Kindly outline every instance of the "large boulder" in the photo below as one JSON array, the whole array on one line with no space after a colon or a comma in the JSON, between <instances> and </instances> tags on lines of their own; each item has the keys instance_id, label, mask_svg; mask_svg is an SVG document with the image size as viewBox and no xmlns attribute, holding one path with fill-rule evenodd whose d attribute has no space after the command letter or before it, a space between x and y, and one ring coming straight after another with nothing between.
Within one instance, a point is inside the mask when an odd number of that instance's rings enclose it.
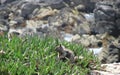
<instances>
[{"instance_id":1,"label":"large boulder","mask_svg":"<svg viewBox=\"0 0 120 75\"><path fill-rule=\"evenodd\" d=\"M36 8L40 8L40 6L35 4L29 3L25 3L21 6L20 10L21 8L21 16L25 18L25 19L29 19L31 14L32 14L32 13Z\"/></svg>"},{"instance_id":2,"label":"large boulder","mask_svg":"<svg viewBox=\"0 0 120 75\"><path fill-rule=\"evenodd\" d=\"M120 19L119 15L120 17L119 4L120 6L119 2L115 1L101 1L97 3L96 2L96 7L94 11L95 17L95 23L94 28L95 26L95 32L98 33L103 33L107 32L112 35L114 36L118 36L120 31L120 26L119 19Z\"/></svg>"}]
</instances>

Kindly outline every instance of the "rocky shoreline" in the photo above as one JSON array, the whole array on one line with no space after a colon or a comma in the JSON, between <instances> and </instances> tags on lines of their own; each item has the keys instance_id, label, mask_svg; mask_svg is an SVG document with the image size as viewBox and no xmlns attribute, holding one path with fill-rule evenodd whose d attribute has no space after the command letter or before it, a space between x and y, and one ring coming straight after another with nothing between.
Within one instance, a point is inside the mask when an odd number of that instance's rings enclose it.
<instances>
[{"instance_id":1,"label":"rocky shoreline","mask_svg":"<svg viewBox=\"0 0 120 75\"><path fill-rule=\"evenodd\" d=\"M18 35L19 37L23 37L27 35L34 36L34 35L43 36L52 36L56 37L60 39L63 39L69 42L72 42L83 45L85 47L89 50L91 50L97 55L101 62L102 63L109 63L120 62L120 1L118 0L109 0L111 1L103 0L33 0L0 0L0 36L5 35L3 34L7 32L9 40L11 37L12 39L12 35Z\"/></svg>"}]
</instances>

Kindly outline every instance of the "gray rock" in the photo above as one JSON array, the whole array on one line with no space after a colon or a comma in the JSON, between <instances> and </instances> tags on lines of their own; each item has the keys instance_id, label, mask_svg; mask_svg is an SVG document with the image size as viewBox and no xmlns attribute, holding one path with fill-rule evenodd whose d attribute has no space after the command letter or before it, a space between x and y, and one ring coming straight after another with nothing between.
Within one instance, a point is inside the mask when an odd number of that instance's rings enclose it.
<instances>
[{"instance_id":1,"label":"gray rock","mask_svg":"<svg viewBox=\"0 0 120 75\"><path fill-rule=\"evenodd\" d=\"M53 26L57 27L59 31L65 31L67 33L78 34L82 34L86 33L84 34L90 33L89 23L88 23L82 14L73 9L69 8L62 8L64 9L60 10L60 12L53 16L48 18L48 23Z\"/></svg>"},{"instance_id":2,"label":"gray rock","mask_svg":"<svg viewBox=\"0 0 120 75\"><path fill-rule=\"evenodd\" d=\"M10 11L11 10L7 7L0 7L0 19L8 19Z\"/></svg>"},{"instance_id":3,"label":"gray rock","mask_svg":"<svg viewBox=\"0 0 120 75\"><path fill-rule=\"evenodd\" d=\"M112 3L108 2L100 2L96 4L96 9L94 10L95 16L96 19L94 20L98 21L102 20L113 21L115 20L115 17L116 13L114 8L112 7L114 7Z\"/></svg>"},{"instance_id":4,"label":"gray rock","mask_svg":"<svg viewBox=\"0 0 120 75\"><path fill-rule=\"evenodd\" d=\"M0 19L0 31L8 31L9 29L8 22L6 20L2 19Z\"/></svg>"},{"instance_id":5,"label":"gray rock","mask_svg":"<svg viewBox=\"0 0 120 75\"><path fill-rule=\"evenodd\" d=\"M115 42L115 41L111 43L106 45L107 46L104 45L103 49L99 55L98 56L99 60L103 63L109 63L120 62L120 47L119 49L120 42L119 44L118 40L115 40L118 42Z\"/></svg>"},{"instance_id":6,"label":"gray rock","mask_svg":"<svg viewBox=\"0 0 120 75\"><path fill-rule=\"evenodd\" d=\"M111 64L101 64L100 69L101 70L92 70L90 75L119 75L120 73L120 63L113 63Z\"/></svg>"},{"instance_id":7,"label":"gray rock","mask_svg":"<svg viewBox=\"0 0 120 75\"><path fill-rule=\"evenodd\" d=\"M41 20L39 19L43 20L47 20L49 16L56 15L54 14L58 12L58 10L55 10L54 8L54 10L50 7L43 7L40 9L35 9L32 14L31 17L32 19Z\"/></svg>"},{"instance_id":8,"label":"gray rock","mask_svg":"<svg viewBox=\"0 0 120 75\"><path fill-rule=\"evenodd\" d=\"M106 32L109 32L107 33L112 34L114 29L115 29L115 23L113 22L104 21L100 21L96 23L96 29L95 27L96 32L102 34Z\"/></svg>"},{"instance_id":9,"label":"gray rock","mask_svg":"<svg viewBox=\"0 0 120 75\"><path fill-rule=\"evenodd\" d=\"M37 8L41 8L39 7L41 6L30 3L25 3L21 6L20 10L21 8L21 16L25 18L25 19L29 19L31 14L32 14L32 12Z\"/></svg>"},{"instance_id":10,"label":"gray rock","mask_svg":"<svg viewBox=\"0 0 120 75\"><path fill-rule=\"evenodd\" d=\"M119 31L120 29L120 19L117 19L116 22L116 24L118 28ZM118 33L119 33L119 32L118 31Z\"/></svg>"},{"instance_id":11,"label":"gray rock","mask_svg":"<svg viewBox=\"0 0 120 75\"><path fill-rule=\"evenodd\" d=\"M94 35L90 35L82 34L84 35L80 36L80 38L73 40L73 42L81 44L85 47L90 48L97 48L102 47L102 42L100 38L98 38ZM96 50L96 52L97 52L97 51Z\"/></svg>"},{"instance_id":12,"label":"gray rock","mask_svg":"<svg viewBox=\"0 0 120 75\"><path fill-rule=\"evenodd\" d=\"M103 33L107 32L112 35L114 36L118 36L119 34L120 29L119 31L120 28L119 23L119 17L120 19L119 15L120 17L119 7L119 3L116 3L116 1L100 1L102 2L98 2L96 5L96 7L94 11L95 19L95 23L92 28L94 29L96 33Z\"/></svg>"},{"instance_id":13,"label":"gray rock","mask_svg":"<svg viewBox=\"0 0 120 75\"><path fill-rule=\"evenodd\" d=\"M14 1L17 1L15 0L0 0L0 4L5 4L10 3Z\"/></svg>"},{"instance_id":14,"label":"gray rock","mask_svg":"<svg viewBox=\"0 0 120 75\"><path fill-rule=\"evenodd\" d=\"M41 7L48 6L52 7L54 9L60 9L64 7L65 7L65 3L64 5L63 0L33 0L35 1L31 0L24 0L27 2L40 5Z\"/></svg>"}]
</instances>

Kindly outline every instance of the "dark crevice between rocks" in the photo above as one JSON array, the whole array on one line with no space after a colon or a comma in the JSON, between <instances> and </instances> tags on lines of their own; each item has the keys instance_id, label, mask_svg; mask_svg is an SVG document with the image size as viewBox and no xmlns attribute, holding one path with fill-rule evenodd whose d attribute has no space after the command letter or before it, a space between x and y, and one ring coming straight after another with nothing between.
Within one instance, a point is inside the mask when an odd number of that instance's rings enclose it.
<instances>
[{"instance_id":1,"label":"dark crevice between rocks","mask_svg":"<svg viewBox=\"0 0 120 75\"><path fill-rule=\"evenodd\" d=\"M101 41L97 43L98 48L99 47L102 47L103 45L103 43Z\"/></svg>"}]
</instances>

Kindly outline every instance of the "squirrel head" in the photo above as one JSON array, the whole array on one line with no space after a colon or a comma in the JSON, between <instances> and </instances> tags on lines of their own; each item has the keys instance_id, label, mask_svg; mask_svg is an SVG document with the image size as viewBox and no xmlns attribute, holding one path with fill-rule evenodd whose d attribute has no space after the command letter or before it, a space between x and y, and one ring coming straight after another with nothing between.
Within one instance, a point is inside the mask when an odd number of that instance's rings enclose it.
<instances>
[{"instance_id":1,"label":"squirrel head","mask_svg":"<svg viewBox=\"0 0 120 75\"><path fill-rule=\"evenodd\" d=\"M65 48L61 43L59 46L57 46L55 50L58 52L62 52Z\"/></svg>"}]
</instances>

